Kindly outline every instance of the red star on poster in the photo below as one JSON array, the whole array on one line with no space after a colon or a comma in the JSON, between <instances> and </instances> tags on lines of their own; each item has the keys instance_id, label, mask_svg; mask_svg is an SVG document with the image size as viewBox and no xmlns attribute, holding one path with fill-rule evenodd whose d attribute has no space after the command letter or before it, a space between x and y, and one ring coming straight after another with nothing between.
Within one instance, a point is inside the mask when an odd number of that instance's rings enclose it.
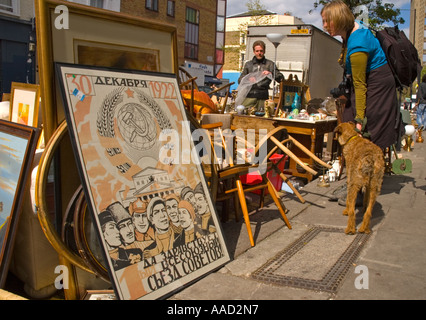
<instances>
[{"instance_id":1,"label":"red star on poster","mask_svg":"<svg viewBox=\"0 0 426 320\"><path fill-rule=\"evenodd\" d=\"M127 94L128 98L133 98L133 95L134 93L130 88L126 90L125 93Z\"/></svg>"}]
</instances>

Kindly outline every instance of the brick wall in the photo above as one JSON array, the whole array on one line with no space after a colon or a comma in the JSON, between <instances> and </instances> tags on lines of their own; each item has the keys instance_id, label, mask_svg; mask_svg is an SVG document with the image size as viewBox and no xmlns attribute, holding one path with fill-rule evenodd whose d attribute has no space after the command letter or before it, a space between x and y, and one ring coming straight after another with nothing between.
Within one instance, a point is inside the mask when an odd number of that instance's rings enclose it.
<instances>
[{"instance_id":1,"label":"brick wall","mask_svg":"<svg viewBox=\"0 0 426 320\"><path fill-rule=\"evenodd\" d=\"M154 19L158 22L164 22L170 24L175 25L177 30L177 39L178 61L179 65L183 65L185 60L190 60L184 57L185 29L185 22L186 6L200 11L199 40L199 49L198 60L191 60L200 63L214 65L215 49L216 25L216 0L201 0L195 1L175 0L175 17L171 17L167 16L167 0L158 0L158 12L152 11L145 8L145 0L136 1L132 0L121 0L121 12L141 17L145 17L150 19Z\"/></svg>"}]
</instances>

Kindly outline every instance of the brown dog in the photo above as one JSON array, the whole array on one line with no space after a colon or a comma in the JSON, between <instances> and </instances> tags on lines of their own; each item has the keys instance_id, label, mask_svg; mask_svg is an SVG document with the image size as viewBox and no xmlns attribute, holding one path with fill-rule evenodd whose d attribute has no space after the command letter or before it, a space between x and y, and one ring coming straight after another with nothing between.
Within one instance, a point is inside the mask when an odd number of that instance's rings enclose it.
<instances>
[{"instance_id":1,"label":"brown dog","mask_svg":"<svg viewBox=\"0 0 426 320\"><path fill-rule=\"evenodd\" d=\"M354 234L356 230L355 225L355 206L357 195L361 189L364 193L363 205L364 215L362 224L358 231L362 233L371 232L369 225L373 207L381 189L385 167L383 152L379 147L370 141L359 136L355 129L355 124L351 122L346 123L342 123L336 127L334 131L337 135L337 139L342 147L347 171L347 192L346 207L342 215L348 215L348 223L345 234Z\"/></svg>"}]
</instances>

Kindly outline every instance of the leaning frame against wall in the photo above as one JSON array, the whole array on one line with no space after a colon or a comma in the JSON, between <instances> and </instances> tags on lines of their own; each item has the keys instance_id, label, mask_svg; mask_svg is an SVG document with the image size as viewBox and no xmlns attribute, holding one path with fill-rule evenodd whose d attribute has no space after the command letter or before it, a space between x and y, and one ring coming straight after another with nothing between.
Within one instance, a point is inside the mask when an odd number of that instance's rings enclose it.
<instances>
[{"instance_id":1,"label":"leaning frame against wall","mask_svg":"<svg viewBox=\"0 0 426 320\"><path fill-rule=\"evenodd\" d=\"M26 125L34 127L38 127L39 100L40 102L40 89L39 85L35 84L12 82L11 87L10 112L10 116L9 121Z\"/></svg>"},{"instance_id":2,"label":"leaning frame against wall","mask_svg":"<svg viewBox=\"0 0 426 320\"><path fill-rule=\"evenodd\" d=\"M28 180L34 155L40 132L39 129L7 121L0 120L0 214L0 288L4 288L13 247L17 224L22 206L23 194L28 184Z\"/></svg>"},{"instance_id":3,"label":"leaning frame against wall","mask_svg":"<svg viewBox=\"0 0 426 320\"><path fill-rule=\"evenodd\" d=\"M172 73L177 73L178 68L177 55L177 41L176 28L170 25L129 15L59 0L35 0L36 23L37 31L38 57L42 100L44 131L44 135L47 142L64 118L63 110L54 77L54 62L89 64L95 63L100 66L125 68ZM95 51L101 58L97 59L92 56ZM140 63L142 57L145 63Z\"/></svg>"},{"instance_id":4,"label":"leaning frame against wall","mask_svg":"<svg viewBox=\"0 0 426 320\"><path fill-rule=\"evenodd\" d=\"M35 0L35 10L37 34L37 44L40 84L43 130L46 147L39 166L35 193L39 219L47 239L64 260L88 272L93 272L79 256L75 254L65 245L60 236L58 228L61 224L61 220L72 196L81 183L78 175L71 148L68 148L69 136L65 120L64 110L57 80L54 76L54 62L90 64L95 62L108 68L114 64L121 68L136 68L173 73L177 73L177 41L176 28L171 25L158 23L158 21L146 19L60 0ZM47 177L52 167L60 176L55 179L54 209L50 207L46 197L46 190L48 186ZM72 299L79 298L74 284L71 280L73 290L68 290L66 297ZM132 64L133 59L142 57L148 61L147 65ZM121 66L116 65L117 60L111 57L124 53ZM97 61L93 57L93 52L102 52L104 59ZM50 215L51 211L55 211L55 218Z\"/></svg>"},{"instance_id":5,"label":"leaning frame against wall","mask_svg":"<svg viewBox=\"0 0 426 320\"><path fill-rule=\"evenodd\" d=\"M172 74L143 72L65 64L57 64L57 72L61 85L67 123L87 202L95 224L108 266L110 278L119 299L151 299L165 296L218 268L230 259L215 210L191 134L176 76Z\"/></svg>"}]
</instances>

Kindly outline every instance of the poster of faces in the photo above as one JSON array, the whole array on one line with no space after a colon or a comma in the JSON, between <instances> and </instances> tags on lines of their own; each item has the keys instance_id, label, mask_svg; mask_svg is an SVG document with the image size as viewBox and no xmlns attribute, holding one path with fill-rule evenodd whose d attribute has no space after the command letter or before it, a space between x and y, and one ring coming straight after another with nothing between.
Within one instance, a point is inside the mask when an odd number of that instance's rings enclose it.
<instances>
[{"instance_id":1,"label":"poster of faces","mask_svg":"<svg viewBox=\"0 0 426 320\"><path fill-rule=\"evenodd\" d=\"M79 172L107 261L109 272L117 297L125 300L161 298L225 264L230 259L216 214L194 145L175 74L169 74L116 70L68 64L57 64L56 68L61 87L68 126L74 151L77 155Z\"/></svg>"}]
</instances>

